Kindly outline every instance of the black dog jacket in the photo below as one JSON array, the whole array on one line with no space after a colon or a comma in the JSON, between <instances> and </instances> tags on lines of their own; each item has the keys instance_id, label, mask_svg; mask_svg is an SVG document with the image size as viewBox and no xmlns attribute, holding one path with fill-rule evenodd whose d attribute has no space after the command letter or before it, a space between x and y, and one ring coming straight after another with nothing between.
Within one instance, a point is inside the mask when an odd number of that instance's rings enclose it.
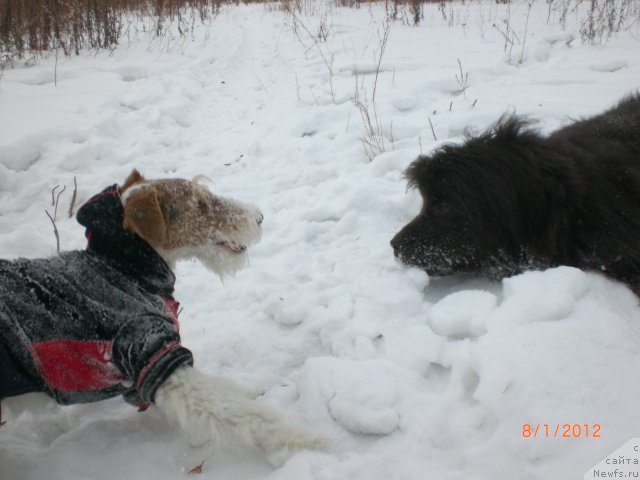
<instances>
[{"instance_id":1,"label":"black dog jacket","mask_svg":"<svg viewBox=\"0 0 640 480\"><path fill-rule=\"evenodd\" d=\"M122 229L123 209L118 188L114 185L89 200L77 213L77 219L86 229L88 244L86 251L72 251L47 259L0 261L0 398L36 390L45 392L62 404L91 402L123 394L128 401L142 407L153 402L156 390L177 367L194 362L191 352L180 345L177 316L178 303L172 297L175 277L169 267L153 248L138 236Z\"/></svg>"}]
</instances>

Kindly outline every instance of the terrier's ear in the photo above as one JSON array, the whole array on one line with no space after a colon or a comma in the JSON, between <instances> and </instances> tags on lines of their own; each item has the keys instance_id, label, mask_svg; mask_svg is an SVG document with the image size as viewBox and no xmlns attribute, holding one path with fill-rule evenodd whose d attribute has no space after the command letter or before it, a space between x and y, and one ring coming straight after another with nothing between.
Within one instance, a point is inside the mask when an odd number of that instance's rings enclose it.
<instances>
[{"instance_id":1,"label":"terrier's ear","mask_svg":"<svg viewBox=\"0 0 640 480\"><path fill-rule=\"evenodd\" d=\"M139 172L137 169L133 169L132 171L127 178L124 183L120 188L120 191L123 192L129 188L131 186L137 183L144 181L145 179Z\"/></svg>"},{"instance_id":2,"label":"terrier's ear","mask_svg":"<svg viewBox=\"0 0 640 480\"><path fill-rule=\"evenodd\" d=\"M166 224L162 212L156 191L153 187L142 187L133 191L128 195L124 208L124 213L123 228L137 234L154 247L162 247L165 240L166 232Z\"/></svg>"}]
</instances>

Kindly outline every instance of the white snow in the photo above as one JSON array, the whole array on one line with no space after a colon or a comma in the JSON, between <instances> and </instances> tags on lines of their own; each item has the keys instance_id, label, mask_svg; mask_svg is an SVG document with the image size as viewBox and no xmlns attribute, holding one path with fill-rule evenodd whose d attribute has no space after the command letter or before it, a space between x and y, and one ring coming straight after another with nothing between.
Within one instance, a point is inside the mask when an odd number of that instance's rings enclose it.
<instances>
[{"instance_id":1,"label":"white snow","mask_svg":"<svg viewBox=\"0 0 640 480\"><path fill-rule=\"evenodd\" d=\"M56 217L63 249L84 248L83 229L66 214L76 176L79 204L109 184L121 183L134 167L150 178L208 176L217 193L258 205L265 215L262 241L250 250L250 266L223 282L193 261L177 267L183 343L194 352L199 369L266 390L264 399L330 441L326 452L297 452L284 465L272 464L260 452L231 446L191 446L183 433L152 409L140 414L119 399L68 407L46 406L4 416L8 423L0 428L0 478L4 480L177 479L205 460L200 478L289 480L382 479L494 480L575 479L631 438L640 436L640 306L629 289L598 274L564 267L519 275L499 283L468 277L433 278L395 262L388 240L422 207L418 193L406 190L403 171L416 156L448 141L460 141L466 129L480 132L507 110L533 116L545 133L582 116L597 113L640 86L640 32L637 22L602 46L582 43L579 32L580 8L570 11L563 29L559 10L534 1L525 36L527 3L501 4L481 0L448 6L427 5L421 26L392 22L375 93L375 111L385 150L369 161L362 144L365 129L353 95L371 106L385 19L384 4L345 9L309 2L296 19L272 6L225 7L211 25L198 27L193 38L149 42L145 37L123 43L112 53L87 53L68 59L51 58L5 70L0 81L0 253L3 258L54 256L56 243L45 210L52 212L51 188L66 185ZM552 438L556 424L601 425L600 438ZM522 438L523 424L549 426L550 437ZM523 44L507 45L495 25L504 31L506 19ZM310 39L323 21L328 30L327 42ZM467 83L460 85L458 58Z\"/></svg>"}]
</instances>

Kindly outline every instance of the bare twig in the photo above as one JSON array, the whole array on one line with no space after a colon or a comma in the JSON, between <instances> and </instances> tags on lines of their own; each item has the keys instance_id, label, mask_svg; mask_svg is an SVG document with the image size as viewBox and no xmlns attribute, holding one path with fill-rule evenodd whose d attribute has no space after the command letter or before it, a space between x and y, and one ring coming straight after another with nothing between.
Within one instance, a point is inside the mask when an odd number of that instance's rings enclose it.
<instances>
[{"instance_id":1,"label":"bare twig","mask_svg":"<svg viewBox=\"0 0 640 480\"><path fill-rule=\"evenodd\" d=\"M315 36L299 18L293 11L289 11L294 21L294 30L293 30L301 44L307 49L307 46L300 37L297 31L297 25L301 26L313 43L312 47L316 47L317 50L323 62L328 69L329 77L329 84L333 103L335 104L335 97L333 81L334 74L333 69L334 56L331 54L329 59L325 54L324 50L318 42ZM307 51L311 49L310 46Z\"/></svg>"},{"instance_id":2,"label":"bare twig","mask_svg":"<svg viewBox=\"0 0 640 480\"><path fill-rule=\"evenodd\" d=\"M354 103L361 115L366 131L366 135L361 138L366 153L370 160L372 160L379 154L385 152L384 138L380 127L380 123L374 109L373 110L373 120L368 106L368 102L365 94L365 98L364 102L358 99L354 99Z\"/></svg>"},{"instance_id":3,"label":"bare twig","mask_svg":"<svg viewBox=\"0 0 640 480\"><path fill-rule=\"evenodd\" d=\"M267 93L268 95L269 91L258 75L255 72L253 73L256 79L258 80L262 87L265 92L266 93Z\"/></svg>"},{"instance_id":4,"label":"bare twig","mask_svg":"<svg viewBox=\"0 0 640 480\"><path fill-rule=\"evenodd\" d=\"M57 185L53 187L51 191L51 206L55 206L55 194L56 190L61 186L59 185Z\"/></svg>"},{"instance_id":5,"label":"bare twig","mask_svg":"<svg viewBox=\"0 0 640 480\"><path fill-rule=\"evenodd\" d=\"M382 124L378 116L375 98L382 59L385 51L389 36L390 28L390 24L386 23L381 35L379 31L378 33L380 44L380 49L376 61L376 68L372 88L372 96L369 100L363 86L363 94L361 98L358 83L358 71L354 68L355 84L355 89L353 102L359 111L365 127L366 133L361 139L366 154L370 161L379 154L385 152L385 138L383 132Z\"/></svg>"},{"instance_id":6,"label":"bare twig","mask_svg":"<svg viewBox=\"0 0 640 480\"><path fill-rule=\"evenodd\" d=\"M57 213L59 202L60 197L62 194L66 189L66 184L58 193L55 200L54 211L54 219L58 218L57 217Z\"/></svg>"},{"instance_id":7,"label":"bare twig","mask_svg":"<svg viewBox=\"0 0 640 480\"><path fill-rule=\"evenodd\" d=\"M524 38L522 44L521 53L519 61L520 64L522 64L524 59L524 51L527 37L528 27L529 20L533 3L529 1L528 5L528 9L527 11L526 20L524 34Z\"/></svg>"},{"instance_id":8,"label":"bare twig","mask_svg":"<svg viewBox=\"0 0 640 480\"><path fill-rule=\"evenodd\" d=\"M77 180L75 175L74 178L74 189L69 209L69 217L70 219L73 215L74 209L77 196Z\"/></svg>"},{"instance_id":9,"label":"bare twig","mask_svg":"<svg viewBox=\"0 0 640 480\"><path fill-rule=\"evenodd\" d=\"M326 24L326 16L323 16L320 20L320 22L318 28L318 39L324 42L326 42L328 38L329 34L329 29Z\"/></svg>"},{"instance_id":10,"label":"bare twig","mask_svg":"<svg viewBox=\"0 0 640 480\"><path fill-rule=\"evenodd\" d=\"M466 96L466 91L468 88L468 77L469 75L467 71L466 75L463 71L462 65L460 59L457 59L457 63L458 61L460 75L456 74L455 77L460 87L460 92L464 94L465 98Z\"/></svg>"},{"instance_id":11,"label":"bare twig","mask_svg":"<svg viewBox=\"0 0 640 480\"><path fill-rule=\"evenodd\" d=\"M430 118L430 116L428 116L428 119L429 123L432 133L435 142L436 140L437 142L437 136L436 136L434 128Z\"/></svg>"},{"instance_id":12,"label":"bare twig","mask_svg":"<svg viewBox=\"0 0 640 480\"><path fill-rule=\"evenodd\" d=\"M377 114L375 102L370 101L367 96L365 89L361 98L358 82L358 73L356 69L355 74L355 89L354 96L352 100L354 104L359 110L365 129L366 133L361 139L365 152L370 161L385 150L384 138L380 122Z\"/></svg>"},{"instance_id":13,"label":"bare twig","mask_svg":"<svg viewBox=\"0 0 640 480\"><path fill-rule=\"evenodd\" d=\"M57 87L57 77L58 63L59 43L60 42L56 42L55 55L54 75L54 86Z\"/></svg>"},{"instance_id":14,"label":"bare twig","mask_svg":"<svg viewBox=\"0 0 640 480\"><path fill-rule=\"evenodd\" d=\"M379 34L380 47L380 51L376 68L372 97L372 102L375 102L376 93L378 78L380 71L382 58L386 49L388 39L390 31L390 23L386 22L384 28L382 36L381 38Z\"/></svg>"},{"instance_id":15,"label":"bare twig","mask_svg":"<svg viewBox=\"0 0 640 480\"><path fill-rule=\"evenodd\" d=\"M47 215L51 222L53 226L55 238L56 238L56 250L59 255L60 251L60 242L59 235L55 220L47 210L45 210L46 215Z\"/></svg>"}]
</instances>

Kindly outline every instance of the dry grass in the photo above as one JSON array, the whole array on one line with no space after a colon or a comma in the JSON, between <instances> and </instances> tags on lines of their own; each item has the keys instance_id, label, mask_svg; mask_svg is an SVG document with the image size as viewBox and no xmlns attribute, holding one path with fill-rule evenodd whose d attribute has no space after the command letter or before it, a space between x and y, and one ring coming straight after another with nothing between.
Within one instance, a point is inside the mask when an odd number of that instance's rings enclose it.
<instances>
[{"instance_id":1,"label":"dry grass","mask_svg":"<svg viewBox=\"0 0 640 480\"><path fill-rule=\"evenodd\" d=\"M131 29L137 20L144 20L144 34L160 36L177 31L180 36L188 35L198 23L209 22L218 12L221 4L258 3L271 3L278 9L301 12L304 0L184 0L0 0L0 68L18 58L37 58L51 53L68 55L77 54L84 49L114 49L124 37L131 35ZM627 27L631 21L637 22L640 17L640 4L635 0L575 0L576 8L583 3L589 5L587 16L581 22L580 32L584 40L593 43L603 43L614 33ZM384 0L388 19L418 26L423 19L423 7L425 3L464 4L464 0ZM360 8L363 4L378 3L371 0L332 0L333 5L355 8ZM549 10L560 1L569 4L572 0L546 0L549 4ZM509 3L509 0L494 0L501 3Z\"/></svg>"},{"instance_id":2,"label":"dry grass","mask_svg":"<svg viewBox=\"0 0 640 480\"><path fill-rule=\"evenodd\" d=\"M589 7L586 16L581 20L580 31L581 37L583 41L593 44L601 44L607 41L615 33L628 28L629 24L640 21L640 5L637 1L631 0L587 0Z\"/></svg>"},{"instance_id":3,"label":"dry grass","mask_svg":"<svg viewBox=\"0 0 640 480\"><path fill-rule=\"evenodd\" d=\"M9 58L32 56L36 57L45 55L53 51L61 51L66 55L77 54L83 49L112 49L119 43L125 27L131 18L155 18L152 34L162 35L169 25L176 23L182 36L198 21L203 22L213 17L217 12L221 2L226 0L0 0L0 57Z\"/></svg>"},{"instance_id":4,"label":"dry grass","mask_svg":"<svg viewBox=\"0 0 640 480\"><path fill-rule=\"evenodd\" d=\"M164 35L175 24L180 35L186 35L196 23L208 21L215 16L222 4L257 3L273 3L273 0L0 0L0 64L15 58L44 56L54 51L66 55L78 54L83 49L112 49L118 44L130 25L132 18L154 19L147 33L159 36ZM385 0L390 16L396 19L401 15L410 16L414 24L418 24L422 17L422 4L441 0ZM365 3L372 3L371 0L334 0L336 5L358 8ZM299 5L300 0L280 0L281 8L295 4Z\"/></svg>"}]
</instances>

